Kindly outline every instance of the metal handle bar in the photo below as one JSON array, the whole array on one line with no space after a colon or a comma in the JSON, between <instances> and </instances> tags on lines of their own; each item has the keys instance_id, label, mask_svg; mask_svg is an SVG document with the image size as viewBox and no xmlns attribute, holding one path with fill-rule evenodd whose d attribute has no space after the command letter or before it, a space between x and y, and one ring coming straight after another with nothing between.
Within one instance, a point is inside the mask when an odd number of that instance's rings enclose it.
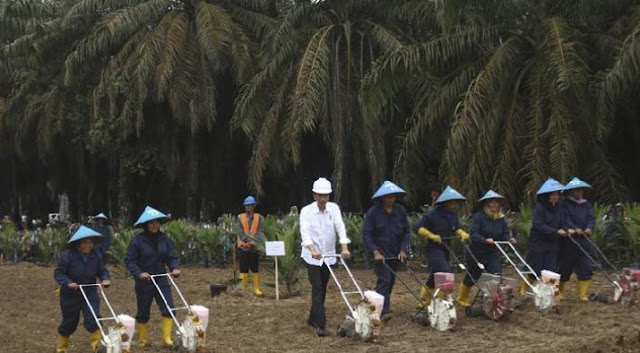
<instances>
[{"instance_id":1,"label":"metal handle bar","mask_svg":"<svg viewBox=\"0 0 640 353\"><path fill-rule=\"evenodd\" d=\"M594 248L599 254L604 261L615 271L613 272L619 273L620 271L616 268L618 267L614 266L604 254L601 250L588 236L584 236L584 237Z\"/></svg>"},{"instance_id":2,"label":"metal handle bar","mask_svg":"<svg viewBox=\"0 0 640 353\"><path fill-rule=\"evenodd\" d=\"M622 290L622 287L612 278L609 275L600 264L598 264L588 252L581 245L577 240L570 236L567 237L580 249L580 250L587 258L599 268L605 277L606 278L615 286Z\"/></svg>"},{"instance_id":3,"label":"metal handle bar","mask_svg":"<svg viewBox=\"0 0 640 353\"><path fill-rule=\"evenodd\" d=\"M410 287L402 278L397 275L397 271L393 270L386 262L383 262L384 266L386 266L389 271L394 275L396 279L398 279L405 288L418 302L422 302L422 298L412 289ZM407 267L409 266L402 262L402 263ZM420 283L422 287L424 284ZM385 260L387 260L386 257Z\"/></svg>"},{"instance_id":4,"label":"metal handle bar","mask_svg":"<svg viewBox=\"0 0 640 353\"><path fill-rule=\"evenodd\" d=\"M465 266L453 252L447 244L443 242L441 243L449 253L458 264L458 267L464 270L465 272L469 277L474 284L474 285L477 284L476 280L471 275L467 266Z\"/></svg>"},{"instance_id":5,"label":"metal handle bar","mask_svg":"<svg viewBox=\"0 0 640 353\"><path fill-rule=\"evenodd\" d=\"M112 306L107 298L102 285L97 283L95 284L82 284L78 286L84 299L91 312L93 317L97 324L101 332L102 336L106 336L106 332L105 332L101 323L102 321L106 321L113 320L118 324L120 324L120 321L114 311ZM99 318L96 313L93 307L90 303L87 296L85 291L85 287L98 287L100 291L102 297L112 316L110 317Z\"/></svg>"},{"instance_id":6,"label":"metal handle bar","mask_svg":"<svg viewBox=\"0 0 640 353\"><path fill-rule=\"evenodd\" d=\"M152 281L163 301L171 316L175 323L179 328L182 332L182 326L175 316L174 311L181 310L189 310L189 306L185 298L173 279L170 273L165 273L163 274L150 275ZM171 284L178 294L184 306L182 307L171 308L168 303L164 294L161 290L156 280L156 277L168 277Z\"/></svg>"},{"instance_id":7,"label":"metal handle bar","mask_svg":"<svg viewBox=\"0 0 640 353\"><path fill-rule=\"evenodd\" d=\"M512 252L516 255L520 262L526 266L528 270L527 273L531 275L538 281L540 280L539 276L533 270L527 262L523 259L519 253L515 248L513 244L508 241L494 241L494 244L508 261L521 278L535 294L535 290L533 286L528 277L523 274L523 272L519 270L517 266L502 246L505 245L510 248Z\"/></svg>"},{"instance_id":8,"label":"metal handle bar","mask_svg":"<svg viewBox=\"0 0 640 353\"><path fill-rule=\"evenodd\" d=\"M359 294L362 300L364 298L364 294L362 290L355 279L355 278L344 260L340 255L337 254L333 255L322 255L322 261L327 267L347 306L353 318L355 318L355 311L353 307L347 298L347 294ZM325 258L339 258L341 263L345 269L349 276L352 282L356 286L357 291L349 292L345 292L336 275L331 266L324 261Z\"/></svg>"}]
</instances>

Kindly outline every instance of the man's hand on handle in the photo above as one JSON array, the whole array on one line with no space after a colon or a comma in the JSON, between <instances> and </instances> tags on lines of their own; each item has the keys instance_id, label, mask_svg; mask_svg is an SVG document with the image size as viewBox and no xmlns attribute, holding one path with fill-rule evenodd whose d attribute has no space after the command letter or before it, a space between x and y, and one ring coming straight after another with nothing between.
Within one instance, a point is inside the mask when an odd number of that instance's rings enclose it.
<instances>
[{"instance_id":1,"label":"man's hand on handle","mask_svg":"<svg viewBox=\"0 0 640 353\"><path fill-rule=\"evenodd\" d=\"M373 253L374 257L374 261L376 261L378 263L383 263L384 261L384 256L377 250L376 249Z\"/></svg>"},{"instance_id":2,"label":"man's hand on handle","mask_svg":"<svg viewBox=\"0 0 640 353\"><path fill-rule=\"evenodd\" d=\"M401 250L398 255L398 260L402 262L403 262L407 259L407 255L405 251L403 250Z\"/></svg>"},{"instance_id":3,"label":"man's hand on handle","mask_svg":"<svg viewBox=\"0 0 640 353\"><path fill-rule=\"evenodd\" d=\"M350 257L350 250L349 252L347 244L342 244L341 258L342 257L344 259L349 259Z\"/></svg>"}]
</instances>

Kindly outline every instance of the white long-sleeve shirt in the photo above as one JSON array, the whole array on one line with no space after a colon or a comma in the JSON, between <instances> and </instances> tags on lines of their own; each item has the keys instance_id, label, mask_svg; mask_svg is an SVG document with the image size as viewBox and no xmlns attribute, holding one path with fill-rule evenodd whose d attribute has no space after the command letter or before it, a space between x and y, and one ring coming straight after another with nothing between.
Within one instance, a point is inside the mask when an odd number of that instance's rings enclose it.
<instances>
[{"instance_id":1,"label":"white long-sleeve shirt","mask_svg":"<svg viewBox=\"0 0 640 353\"><path fill-rule=\"evenodd\" d=\"M338 235L340 244L349 244L350 242L347 236L345 227L340 209L338 205L328 201L324 211L320 211L316 201L302 208L300 215L300 226L302 246L302 252L301 256L307 264L318 266L322 266L323 260L314 259L310 251L307 247L312 244L324 255L336 255L336 234ZM329 257L324 260L328 265L332 265L336 263L336 257Z\"/></svg>"}]
</instances>

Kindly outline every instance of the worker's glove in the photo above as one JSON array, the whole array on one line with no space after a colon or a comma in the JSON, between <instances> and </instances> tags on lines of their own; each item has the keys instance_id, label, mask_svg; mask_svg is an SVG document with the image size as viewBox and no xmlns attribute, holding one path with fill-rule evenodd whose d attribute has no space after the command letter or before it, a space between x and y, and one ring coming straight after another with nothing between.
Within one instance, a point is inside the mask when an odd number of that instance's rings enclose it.
<instances>
[{"instance_id":1,"label":"worker's glove","mask_svg":"<svg viewBox=\"0 0 640 353\"><path fill-rule=\"evenodd\" d=\"M175 269L169 274L173 277L177 277L176 278L180 276L180 271L179 269Z\"/></svg>"},{"instance_id":2,"label":"worker's glove","mask_svg":"<svg viewBox=\"0 0 640 353\"><path fill-rule=\"evenodd\" d=\"M461 241L465 242L469 240L470 239L470 235L465 231L463 229L459 229L454 233L460 237Z\"/></svg>"},{"instance_id":3,"label":"worker's glove","mask_svg":"<svg viewBox=\"0 0 640 353\"><path fill-rule=\"evenodd\" d=\"M427 229L423 227L420 227L417 234L428 239L438 244L442 243L442 240L440 236L431 232Z\"/></svg>"},{"instance_id":4,"label":"worker's glove","mask_svg":"<svg viewBox=\"0 0 640 353\"><path fill-rule=\"evenodd\" d=\"M109 287L111 285L111 281L109 280L103 280L101 283L102 286L105 287Z\"/></svg>"}]
</instances>

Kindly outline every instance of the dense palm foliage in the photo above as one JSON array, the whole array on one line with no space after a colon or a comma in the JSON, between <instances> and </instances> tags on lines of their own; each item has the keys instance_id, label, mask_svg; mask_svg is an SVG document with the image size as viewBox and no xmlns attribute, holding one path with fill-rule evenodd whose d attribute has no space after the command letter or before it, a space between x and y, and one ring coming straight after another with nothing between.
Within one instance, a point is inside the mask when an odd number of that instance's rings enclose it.
<instances>
[{"instance_id":1,"label":"dense palm foliage","mask_svg":"<svg viewBox=\"0 0 640 353\"><path fill-rule=\"evenodd\" d=\"M210 217L232 209L246 193L257 192L265 208L279 209L309 201L308 187L317 176L331 177L343 208L359 211L368 205L369 193L385 178L395 178L410 191L410 203L421 206L430 191L450 182L474 199L489 187L507 194L513 206L529 201L540 182L550 175L565 181L576 174L594 183L601 202L640 196L634 152L640 148L638 89L640 69L640 0L564 0L388 0L0 0L0 161L4 173L0 173L0 212L41 214L55 210L58 196L68 193L74 216L105 209L128 220L147 202L181 215Z\"/></svg>"}]
</instances>

